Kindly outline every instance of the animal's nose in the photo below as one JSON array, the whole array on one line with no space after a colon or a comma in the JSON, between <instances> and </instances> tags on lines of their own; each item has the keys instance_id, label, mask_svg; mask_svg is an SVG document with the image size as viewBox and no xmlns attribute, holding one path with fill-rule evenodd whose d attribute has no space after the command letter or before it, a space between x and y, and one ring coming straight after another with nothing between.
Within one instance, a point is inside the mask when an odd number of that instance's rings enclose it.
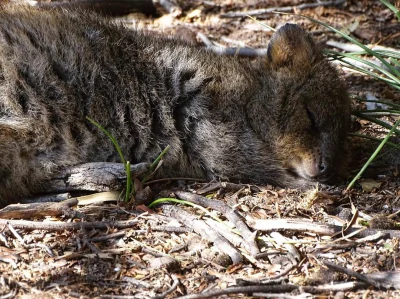
<instances>
[{"instance_id":1,"label":"animal's nose","mask_svg":"<svg viewBox=\"0 0 400 299\"><path fill-rule=\"evenodd\" d=\"M324 161L320 161L318 166L319 174L322 174L328 169L327 165Z\"/></svg>"},{"instance_id":2,"label":"animal's nose","mask_svg":"<svg viewBox=\"0 0 400 299\"><path fill-rule=\"evenodd\" d=\"M323 159L319 161L318 168L318 172L317 179L323 181L325 181L329 179L331 175L331 167L328 161L325 160L327 159Z\"/></svg>"}]
</instances>

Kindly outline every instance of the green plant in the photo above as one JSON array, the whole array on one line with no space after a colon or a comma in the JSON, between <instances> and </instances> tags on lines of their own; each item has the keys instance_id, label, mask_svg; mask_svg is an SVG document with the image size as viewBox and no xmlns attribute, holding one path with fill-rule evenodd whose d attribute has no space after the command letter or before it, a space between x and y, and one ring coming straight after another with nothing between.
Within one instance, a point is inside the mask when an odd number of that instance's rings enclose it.
<instances>
[{"instance_id":1,"label":"green plant","mask_svg":"<svg viewBox=\"0 0 400 299\"><path fill-rule=\"evenodd\" d=\"M121 161L124 165L126 176L125 200L125 202L129 202L132 195L135 195L136 191L134 187L135 186L132 179L131 175L131 171L130 162L125 159L121 148L116 140L111 133L110 133L102 126L99 123L87 116L85 118L102 131L110 140L113 144L119 156ZM162 158L169 150L170 146L168 145L158 156L155 160L150 166L148 171L147 171L145 176L141 183L143 184L154 172L156 167L158 166Z\"/></svg>"}]
</instances>

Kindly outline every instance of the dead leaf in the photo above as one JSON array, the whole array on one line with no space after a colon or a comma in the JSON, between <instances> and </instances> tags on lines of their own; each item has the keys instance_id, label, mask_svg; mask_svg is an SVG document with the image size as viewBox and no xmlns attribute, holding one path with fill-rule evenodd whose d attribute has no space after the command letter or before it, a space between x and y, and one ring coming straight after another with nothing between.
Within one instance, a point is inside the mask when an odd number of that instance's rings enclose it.
<instances>
[{"instance_id":1,"label":"dead leaf","mask_svg":"<svg viewBox=\"0 0 400 299\"><path fill-rule=\"evenodd\" d=\"M364 192L370 192L377 188L381 188L380 187L382 183L380 182L378 182L372 179L366 179L359 181L360 184Z\"/></svg>"}]
</instances>

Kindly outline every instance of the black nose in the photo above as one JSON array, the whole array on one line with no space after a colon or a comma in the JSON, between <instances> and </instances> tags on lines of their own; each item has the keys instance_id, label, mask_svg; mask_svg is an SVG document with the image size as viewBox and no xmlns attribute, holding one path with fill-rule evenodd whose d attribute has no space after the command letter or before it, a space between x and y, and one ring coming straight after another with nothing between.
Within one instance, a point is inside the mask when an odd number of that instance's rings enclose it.
<instances>
[{"instance_id":1,"label":"black nose","mask_svg":"<svg viewBox=\"0 0 400 299\"><path fill-rule=\"evenodd\" d=\"M325 162L321 161L318 166L319 172L321 174L323 174L326 170L328 168Z\"/></svg>"},{"instance_id":2,"label":"black nose","mask_svg":"<svg viewBox=\"0 0 400 299\"><path fill-rule=\"evenodd\" d=\"M318 168L319 172L318 177L318 179L324 181L324 180L328 180L331 176L331 168L329 163L324 159L319 163Z\"/></svg>"}]
</instances>

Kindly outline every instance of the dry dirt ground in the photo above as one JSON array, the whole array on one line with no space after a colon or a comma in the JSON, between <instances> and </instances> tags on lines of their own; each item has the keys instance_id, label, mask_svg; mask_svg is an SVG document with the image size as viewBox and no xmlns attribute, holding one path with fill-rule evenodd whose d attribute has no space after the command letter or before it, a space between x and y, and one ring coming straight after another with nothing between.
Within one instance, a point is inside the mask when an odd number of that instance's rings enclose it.
<instances>
[{"instance_id":1,"label":"dry dirt ground","mask_svg":"<svg viewBox=\"0 0 400 299\"><path fill-rule=\"evenodd\" d=\"M71 210L65 206L49 208L60 213L43 212L43 216L28 217L28 223L15 219L13 223L1 219L0 244L0 298L177 298L255 298L400 298L400 235L399 224L400 196L397 152L389 152L370 167L363 180L348 192L344 192L347 183L321 191L316 190L306 193L295 190L285 190L269 186L255 186L176 180L152 182L148 184L154 198L173 196L176 190L187 191L176 196L203 204L206 209L176 203L162 207L133 206L110 202L76 206ZM293 0L271 1L234 1L228 0L196 1L180 1L181 12L168 13L160 6L156 6L161 16L155 17L134 14L120 18L130 26L137 26L176 35L203 46L196 34L202 33L211 41L227 47L265 47L273 32L246 17L228 17L230 13L277 7L291 7L288 12L305 14L349 32L365 44L375 43L388 47L400 49L400 22L378 1L346 1L342 4L301 9L300 4L318 2ZM351 94L364 98L367 93L394 101L400 101L400 93L370 79L343 69ZM267 13L256 17L275 29L287 22L300 24L322 43L330 39L345 42L324 28L294 15ZM373 141L352 138L350 176L362 166L376 145ZM379 136L383 131L366 122L354 119L354 128L360 132ZM191 198L194 192L218 201L208 201L205 197ZM363 108L362 104L354 102L354 107ZM149 198L146 190L140 195Z\"/></svg>"}]
</instances>

